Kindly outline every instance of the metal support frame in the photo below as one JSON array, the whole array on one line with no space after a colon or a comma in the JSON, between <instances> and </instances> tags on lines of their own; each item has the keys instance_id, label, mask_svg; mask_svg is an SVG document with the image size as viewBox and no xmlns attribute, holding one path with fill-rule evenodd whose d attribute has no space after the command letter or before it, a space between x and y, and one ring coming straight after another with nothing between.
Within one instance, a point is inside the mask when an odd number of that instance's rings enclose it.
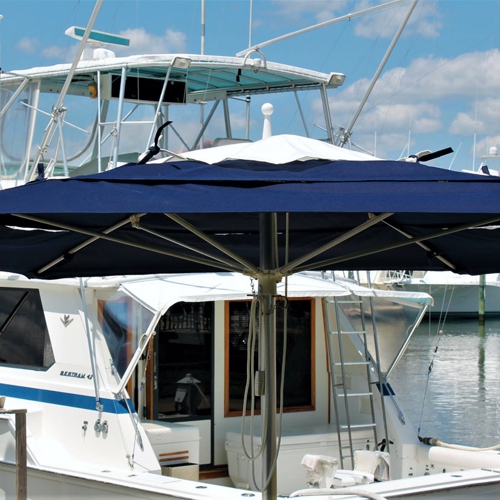
<instances>
[{"instance_id":1,"label":"metal support frame","mask_svg":"<svg viewBox=\"0 0 500 500\"><path fill-rule=\"evenodd\" d=\"M271 271L276 269L277 263L275 258L276 252L276 241L275 237L276 231L275 214L260 214L260 266L263 270L258 279L259 293L264 304L265 354L265 393L261 400L263 424L262 428L267 428L267 440L262 445L267 447L263 453L262 474L265 488L262 493L262 500L273 500L277 498L277 469L276 418L277 399L276 392L276 332L275 297L277 293L276 277Z\"/></svg>"},{"instance_id":2,"label":"metal support frame","mask_svg":"<svg viewBox=\"0 0 500 500\"><path fill-rule=\"evenodd\" d=\"M421 242L447 235L460 232L464 230L478 228L481 226L486 226L500 222L500 218L499 216L473 223L463 224L450 229L445 229L441 231L418 237L414 237L402 242L379 247L371 251L363 251L345 255L344 256L313 263L315 266L300 266L295 268L295 272L312 269L328 269L332 266L340 263L355 259L372 255L378 253L404 247L413 244L418 244Z\"/></svg>"},{"instance_id":3,"label":"metal support frame","mask_svg":"<svg viewBox=\"0 0 500 500\"><path fill-rule=\"evenodd\" d=\"M35 216L16 214L15 216L23 219L30 220L77 233L84 234L96 239L102 239L116 243L137 248L172 257L198 263L203 265L221 268L220 262L193 256L188 256L184 253L180 252L169 251L149 245L144 245L135 243L119 238L114 237L107 234L97 232L66 224L52 222ZM235 262L234 266L227 266L225 270L243 273L248 272L247 268L238 267Z\"/></svg>"},{"instance_id":4,"label":"metal support frame","mask_svg":"<svg viewBox=\"0 0 500 500\"><path fill-rule=\"evenodd\" d=\"M230 116L229 105L227 97L223 100L224 115L225 123L226 134L227 138L232 138L232 132L231 127Z\"/></svg>"},{"instance_id":5,"label":"metal support frame","mask_svg":"<svg viewBox=\"0 0 500 500\"><path fill-rule=\"evenodd\" d=\"M145 149L146 151L150 146L152 142L154 135L156 131L158 118L161 114L160 110L163 103L163 99L168 85L172 68L172 64L168 68L162 88L161 92L155 112L153 123L148 139Z\"/></svg>"},{"instance_id":6,"label":"metal support frame","mask_svg":"<svg viewBox=\"0 0 500 500\"><path fill-rule=\"evenodd\" d=\"M352 129L359 116L383 69L402 33L410 17L418 2L418 0L414 0L409 10L398 29L377 70L370 83L368 88L359 105L350 123L344 132L339 145L342 147L349 140Z\"/></svg>"},{"instance_id":7,"label":"metal support frame","mask_svg":"<svg viewBox=\"0 0 500 500\"><path fill-rule=\"evenodd\" d=\"M122 114L125 91L126 80L127 76L127 68L124 66L122 69L120 86L118 106L117 116L115 128L115 135L113 147L113 153L112 168L116 168L118 160L118 154L120 134L121 130L122 118Z\"/></svg>"},{"instance_id":8,"label":"metal support frame","mask_svg":"<svg viewBox=\"0 0 500 500\"><path fill-rule=\"evenodd\" d=\"M296 90L293 91L295 97L298 108L301 118L304 128L306 135L309 139L310 135L307 125L304 115L302 107ZM330 116L330 111L329 114Z\"/></svg>"},{"instance_id":9,"label":"metal support frame","mask_svg":"<svg viewBox=\"0 0 500 500\"><path fill-rule=\"evenodd\" d=\"M377 216L373 216L369 220L355 228L345 233L341 236L315 250L315 251L301 257L284 266L280 269L283 274L287 274L298 267L301 264L332 248L354 236L358 235L365 230L393 215L393 213L385 213Z\"/></svg>"},{"instance_id":10,"label":"metal support frame","mask_svg":"<svg viewBox=\"0 0 500 500\"><path fill-rule=\"evenodd\" d=\"M96 404L96 409L99 413L103 411L103 406L100 402L100 391L99 384L96 361L95 336L91 333L87 308L83 279L79 277L80 287L80 291L84 317L84 322L88 344L94 389Z\"/></svg>"},{"instance_id":11,"label":"metal support frame","mask_svg":"<svg viewBox=\"0 0 500 500\"><path fill-rule=\"evenodd\" d=\"M193 150L197 147L202 137L205 132L207 127L213 116L220 102L220 100L215 100L214 104L211 109L198 134L191 148L190 149ZM189 149L189 148L186 143L182 141L188 149ZM174 130L178 136L180 138L179 134Z\"/></svg>"},{"instance_id":12,"label":"metal support frame","mask_svg":"<svg viewBox=\"0 0 500 500\"><path fill-rule=\"evenodd\" d=\"M331 119L330 107L329 106L328 97L325 84L323 84L320 88L321 95L324 115L325 121L325 125L329 142L332 144L334 143L334 136L333 127Z\"/></svg>"},{"instance_id":13,"label":"metal support frame","mask_svg":"<svg viewBox=\"0 0 500 500\"><path fill-rule=\"evenodd\" d=\"M408 0L394 0L394 1L374 6L354 13L350 13L343 16L326 21L282 36L249 47L235 54L240 57L248 53L286 39L320 28L339 22L347 20L349 21L356 17L369 13L407 1Z\"/></svg>"},{"instance_id":14,"label":"metal support frame","mask_svg":"<svg viewBox=\"0 0 500 500\"><path fill-rule=\"evenodd\" d=\"M103 0L97 0L81 41L79 45L72 64L60 93L57 103L54 107L51 120L45 130L39 149L32 166L32 171L36 171L37 166L44 153L47 149L52 139L60 110L62 106L78 64L96 20L103 2Z\"/></svg>"},{"instance_id":15,"label":"metal support frame","mask_svg":"<svg viewBox=\"0 0 500 500\"><path fill-rule=\"evenodd\" d=\"M5 113L9 110L11 106L16 100L19 95L24 89L31 80L27 78L25 78L21 83L14 93L12 95L8 102L5 105L0 111L0 119L2 119Z\"/></svg>"}]
</instances>

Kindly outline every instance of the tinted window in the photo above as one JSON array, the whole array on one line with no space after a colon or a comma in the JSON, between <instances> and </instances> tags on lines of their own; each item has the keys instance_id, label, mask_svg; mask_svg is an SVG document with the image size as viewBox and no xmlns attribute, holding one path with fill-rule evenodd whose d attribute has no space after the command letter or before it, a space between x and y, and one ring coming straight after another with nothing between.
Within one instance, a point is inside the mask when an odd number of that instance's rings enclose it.
<instances>
[{"instance_id":1,"label":"tinted window","mask_svg":"<svg viewBox=\"0 0 500 500\"><path fill-rule=\"evenodd\" d=\"M46 368L55 362L40 297L38 290L30 289L0 288L0 362L27 367Z\"/></svg>"},{"instance_id":2,"label":"tinted window","mask_svg":"<svg viewBox=\"0 0 500 500\"><path fill-rule=\"evenodd\" d=\"M287 348L284 391L284 407L310 409L312 405L312 301L308 300L289 300L287 304ZM229 383L228 406L229 412L237 412L241 414L247 374L247 349L251 302L229 302ZM277 377L278 389L281 380L283 345L284 310L282 302L278 304L276 322ZM256 353L255 358L255 367L258 366L258 358ZM256 398L257 409L260 404L260 398Z\"/></svg>"},{"instance_id":3,"label":"tinted window","mask_svg":"<svg viewBox=\"0 0 500 500\"><path fill-rule=\"evenodd\" d=\"M188 417L209 417L211 413L213 313L213 302L188 303L182 301L172 306L161 319L159 327L158 343L158 419Z\"/></svg>"}]
</instances>

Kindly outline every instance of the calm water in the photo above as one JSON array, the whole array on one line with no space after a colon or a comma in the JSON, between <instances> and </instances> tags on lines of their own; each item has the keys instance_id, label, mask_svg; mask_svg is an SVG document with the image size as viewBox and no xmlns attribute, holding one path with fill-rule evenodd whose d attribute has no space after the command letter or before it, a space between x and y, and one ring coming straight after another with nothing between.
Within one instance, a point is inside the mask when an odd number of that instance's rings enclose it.
<instances>
[{"instance_id":1,"label":"calm water","mask_svg":"<svg viewBox=\"0 0 500 500\"><path fill-rule=\"evenodd\" d=\"M500 444L500 319L486 319L484 336L479 335L478 320L459 320L453 319L440 326L438 321L425 320L415 333L403 358L389 380L399 398L403 411L416 429L420 427L420 435L433 437L449 443L483 447ZM433 362L431 373L428 377L428 367ZM438 335L440 328L444 333Z\"/></svg>"}]
</instances>

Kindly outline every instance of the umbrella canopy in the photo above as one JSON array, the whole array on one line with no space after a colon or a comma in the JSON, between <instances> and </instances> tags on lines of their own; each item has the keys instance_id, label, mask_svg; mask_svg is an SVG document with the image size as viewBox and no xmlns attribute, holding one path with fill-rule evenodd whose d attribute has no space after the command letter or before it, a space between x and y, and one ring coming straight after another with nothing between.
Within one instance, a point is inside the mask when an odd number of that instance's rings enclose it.
<instances>
[{"instance_id":1,"label":"umbrella canopy","mask_svg":"<svg viewBox=\"0 0 500 500\"><path fill-rule=\"evenodd\" d=\"M500 222L500 178L451 171L415 163L388 161L359 161L314 159L276 165L257 161L229 160L210 165L197 161L179 161L160 164L130 165L96 175L54 180L43 180L0 192L0 250L2 270L18 272L30 277L49 278L179 272L234 271L257 276L261 263L259 251L262 214L273 214L271 234L277 245L279 274L285 275L299 270L316 269L405 269L450 270L461 273L476 274L500 271L500 233L495 225Z\"/></svg>"}]
</instances>

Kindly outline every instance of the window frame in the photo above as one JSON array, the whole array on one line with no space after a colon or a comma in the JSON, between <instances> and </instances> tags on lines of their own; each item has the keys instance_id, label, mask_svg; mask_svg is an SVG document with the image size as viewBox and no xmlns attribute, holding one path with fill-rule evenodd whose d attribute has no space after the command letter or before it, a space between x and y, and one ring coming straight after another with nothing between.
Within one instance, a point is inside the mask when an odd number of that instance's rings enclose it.
<instances>
[{"instance_id":1,"label":"window frame","mask_svg":"<svg viewBox=\"0 0 500 500\"><path fill-rule=\"evenodd\" d=\"M298 406L283 406L283 413L293 413L311 411L316 410L316 316L316 299L312 297L296 297L294 298L287 298L288 301L309 301L310 305L310 353L311 357L310 362L310 398L311 404ZM224 360L224 417L242 417L242 410L230 410L229 400L230 390L230 305L236 302L252 302L246 298L245 300L235 300L225 301L224 306L224 345L225 349ZM258 415L262 412L259 409L255 409L253 414ZM285 374L291 368L287 362ZM245 415L250 415L250 410L247 410ZM276 410L279 411L279 404Z\"/></svg>"}]
</instances>

